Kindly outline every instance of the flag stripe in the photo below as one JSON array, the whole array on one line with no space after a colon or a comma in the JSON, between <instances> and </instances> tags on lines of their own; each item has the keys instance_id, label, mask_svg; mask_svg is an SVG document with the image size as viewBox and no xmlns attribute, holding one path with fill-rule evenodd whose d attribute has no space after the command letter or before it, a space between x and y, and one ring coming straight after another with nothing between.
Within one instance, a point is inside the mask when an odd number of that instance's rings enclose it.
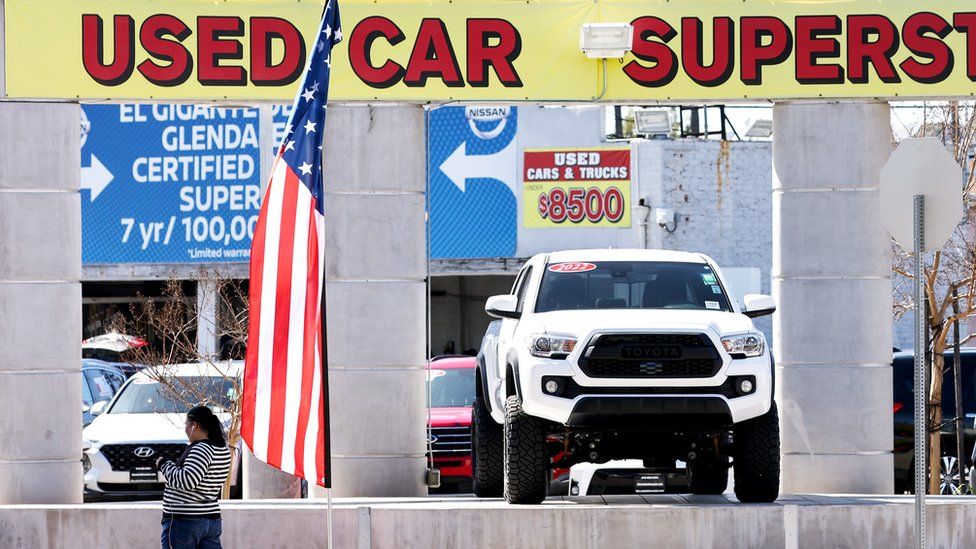
<instances>
[{"instance_id":1,"label":"flag stripe","mask_svg":"<svg viewBox=\"0 0 976 549\"><path fill-rule=\"evenodd\" d=\"M288 345L290 328L289 322L292 303L292 291L291 281L294 254L296 211L299 180L288 168L285 172L284 183L284 199L282 207L281 236L277 267L278 277L275 317L274 346L272 364L272 389L270 407L270 430L268 444L268 463L280 469L284 431L284 416L289 353Z\"/></svg>"},{"instance_id":2,"label":"flag stripe","mask_svg":"<svg viewBox=\"0 0 976 549\"><path fill-rule=\"evenodd\" d=\"M316 333L320 325L319 311L321 302L318 289L319 261L319 251L314 206L310 204L308 210L308 235L309 241L307 261L306 297L302 357L301 384L296 433L294 458L296 475L304 477L306 470L304 456L310 410L312 403L312 386L319 348Z\"/></svg>"},{"instance_id":3,"label":"flag stripe","mask_svg":"<svg viewBox=\"0 0 976 549\"><path fill-rule=\"evenodd\" d=\"M296 470L294 449L297 440L299 410L302 404L302 391L303 371L305 367L312 367L312 363L305 363L304 354L306 335L306 310L308 306L308 286L310 282L317 284L314 275L310 278L308 251L310 247L309 232L312 195L305 186L298 184L297 189L297 199L295 208L294 251L291 264L292 274L290 282L291 299L295 302L289 309L289 326L287 346L288 357L302 357L302 361L295 365L290 364L286 373L281 464L282 470ZM300 243L304 244L302 248L298 248Z\"/></svg>"},{"instance_id":4,"label":"flag stripe","mask_svg":"<svg viewBox=\"0 0 976 549\"><path fill-rule=\"evenodd\" d=\"M264 274L259 291L262 296L261 307L257 312L259 319L258 345L255 355L255 361L248 361L245 368L252 367L257 370L255 402L254 439L251 448L254 455L267 463L270 422L270 408L272 385L272 364L274 336L276 330L275 319L277 276L276 262L264 261L262 268ZM281 211L284 195L284 175L287 170L287 165L279 159L275 162L264 208L267 213L268 231L275 230L275 236L266 238L264 258L278 258L279 236L278 229L281 225ZM248 357L252 356L249 348Z\"/></svg>"},{"instance_id":5,"label":"flag stripe","mask_svg":"<svg viewBox=\"0 0 976 549\"><path fill-rule=\"evenodd\" d=\"M243 378L241 435L248 447L253 449L255 408L255 393L257 378L257 363L253 367L245 368ZM267 221L267 209L262 209L259 214L252 240L252 247L250 261L251 284L259 289L262 285L263 271L260 264L264 254ZM254 314L249 318L248 333L248 356L252 352L256 353L259 346L260 314ZM249 311L261 311L261 292L249 292ZM267 191L265 201L267 202Z\"/></svg>"}]
</instances>

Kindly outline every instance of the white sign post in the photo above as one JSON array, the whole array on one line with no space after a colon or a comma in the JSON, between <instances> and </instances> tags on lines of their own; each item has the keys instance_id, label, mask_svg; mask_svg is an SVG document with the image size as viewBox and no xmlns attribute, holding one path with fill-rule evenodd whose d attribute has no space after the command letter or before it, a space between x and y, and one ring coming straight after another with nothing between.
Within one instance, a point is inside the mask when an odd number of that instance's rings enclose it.
<instances>
[{"instance_id":1,"label":"white sign post","mask_svg":"<svg viewBox=\"0 0 976 549\"><path fill-rule=\"evenodd\" d=\"M941 248L958 224L962 214L962 169L939 139L903 139L880 173L880 189L881 221L895 240L905 248L912 244L914 252L914 281L913 292L915 304L914 370L915 526L916 548L925 549L925 495L928 464L926 458L926 395L924 359L927 344L925 329L926 318L924 275L924 252Z\"/></svg>"}]
</instances>

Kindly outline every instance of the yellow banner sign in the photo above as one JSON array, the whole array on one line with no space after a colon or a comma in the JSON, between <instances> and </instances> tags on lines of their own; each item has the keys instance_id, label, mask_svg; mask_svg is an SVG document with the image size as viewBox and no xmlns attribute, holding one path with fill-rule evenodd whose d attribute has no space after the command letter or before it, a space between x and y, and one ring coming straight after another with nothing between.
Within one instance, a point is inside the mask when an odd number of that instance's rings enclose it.
<instances>
[{"instance_id":1,"label":"yellow banner sign","mask_svg":"<svg viewBox=\"0 0 976 549\"><path fill-rule=\"evenodd\" d=\"M962 0L828 0L705 0L674 2L663 0L526 0L417 1L411 0L341 0L343 42L334 50L331 99L343 101L652 101L818 98L973 96L976 88L976 4ZM174 100L291 100L314 39L324 1L96 0L5 0L6 96L20 98L149 99ZM603 63L580 52L580 30L586 23L630 23L634 37L626 56Z\"/></svg>"},{"instance_id":2,"label":"yellow banner sign","mask_svg":"<svg viewBox=\"0 0 976 549\"><path fill-rule=\"evenodd\" d=\"M525 228L630 227L631 164L629 148L598 147L574 149L525 149L523 163L523 224Z\"/></svg>"}]
</instances>

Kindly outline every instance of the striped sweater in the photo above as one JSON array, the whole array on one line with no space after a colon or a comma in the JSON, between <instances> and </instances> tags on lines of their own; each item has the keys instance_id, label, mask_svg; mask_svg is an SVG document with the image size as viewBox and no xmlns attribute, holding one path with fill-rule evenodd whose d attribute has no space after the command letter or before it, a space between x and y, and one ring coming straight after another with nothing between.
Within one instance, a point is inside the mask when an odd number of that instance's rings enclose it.
<instances>
[{"instance_id":1,"label":"striped sweater","mask_svg":"<svg viewBox=\"0 0 976 549\"><path fill-rule=\"evenodd\" d=\"M212 445L209 441L203 440L190 444L176 463L166 460L160 466L160 470L166 480L163 501L163 512L170 515L215 518L220 518L218 500L224 482L229 474L231 466L231 455L228 446L219 447Z\"/></svg>"}]
</instances>

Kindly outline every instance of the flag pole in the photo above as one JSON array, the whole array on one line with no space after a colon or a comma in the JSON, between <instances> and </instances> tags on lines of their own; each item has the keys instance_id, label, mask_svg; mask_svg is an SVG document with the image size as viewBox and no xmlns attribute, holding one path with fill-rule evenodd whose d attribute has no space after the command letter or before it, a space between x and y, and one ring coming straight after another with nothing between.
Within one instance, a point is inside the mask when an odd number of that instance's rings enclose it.
<instances>
[{"instance_id":1,"label":"flag pole","mask_svg":"<svg viewBox=\"0 0 976 549\"><path fill-rule=\"evenodd\" d=\"M321 302L320 321L322 345L321 350L322 399L324 416L323 421L324 475L323 484L326 491L327 507L327 549L333 549L332 493L332 472L330 436L331 432L329 402L330 402L326 310L326 285L327 278L326 260L327 254L323 252L322 258ZM325 186L324 187L325 168L323 147L319 147L322 152L319 161L321 166L320 177L323 178L322 185L322 200L324 200ZM325 0L321 18L324 19L332 0ZM324 145L326 131L323 124L320 145ZM325 248L325 234L319 235L323 240L323 251Z\"/></svg>"},{"instance_id":2,"label":"flag pole","mask_svg":"<svg viewBox=\"0 0 976 549\"><path fill-rule=\"evenodd\" d=\"M326 310L326 270L325 266L326 258L324 253L321 286L321 308L320 317L322 346L321 350L322 401L324 415L323 420L324 475L323 482L327 498L327 549L332 549L332 536L333 532L332 521L332 477L330 435L329 382ZM324 168L322 172L324 178ZM320 237L325 238L324 234Z\"/></svg>"}]
</instances>

